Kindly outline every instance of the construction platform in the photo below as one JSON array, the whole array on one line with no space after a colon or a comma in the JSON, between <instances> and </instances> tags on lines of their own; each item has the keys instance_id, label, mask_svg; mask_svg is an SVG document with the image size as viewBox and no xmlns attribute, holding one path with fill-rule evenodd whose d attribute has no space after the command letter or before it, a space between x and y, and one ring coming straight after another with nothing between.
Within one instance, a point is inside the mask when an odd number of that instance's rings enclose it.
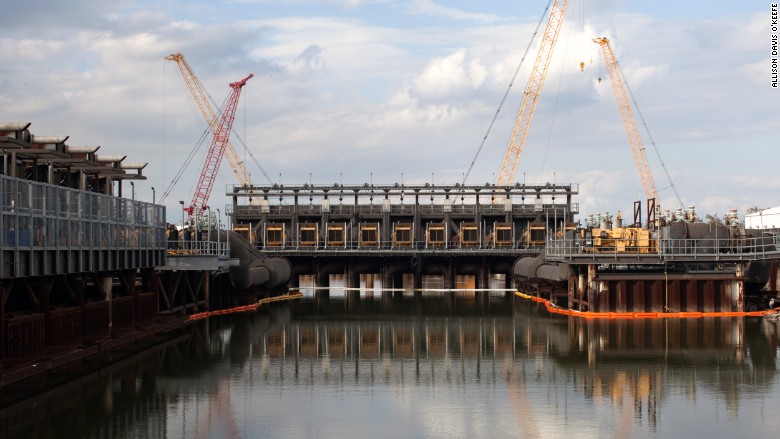
<instances>
[{"instance_id":1,"label":"construction platform","mask_svg":"<svg viewBox=\"0 0 780 439\"><path fill-rule=\"evenodd\" d=\"M67 144L68 136L36 136L29 131L30 123L0 123L0 148L3 158L0 180L0 288L0 387L90 356L180 324L186 313L208 310L210 285L226 283L226 278L199 266L190 267L179 259L204 258L220 261L226 248L209 243L190 249L187 255L175 254L170 256L166 236L166 212L163 206L134 199L134 184L129 197L122 197L123 183L146 179L141 172L147 163L126 163L123 155L98 155L99 146L72 146ZM203 255L213 249L217 254Z\"/></svg>"}]
</instances>

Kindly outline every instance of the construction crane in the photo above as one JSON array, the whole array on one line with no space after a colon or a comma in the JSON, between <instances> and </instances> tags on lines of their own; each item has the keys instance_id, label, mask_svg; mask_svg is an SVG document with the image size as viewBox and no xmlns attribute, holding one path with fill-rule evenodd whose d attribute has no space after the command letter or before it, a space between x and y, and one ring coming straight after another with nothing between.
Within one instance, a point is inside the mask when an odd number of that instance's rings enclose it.
<instances>
[{"instance_id":1,"label":"construction crane","mask_svg":"<svg viewBox=\"0 0 780 439\"><path fill-rule=\"evenodd\" d=\"M637 168L643 187L646 196L648 200L657 200L657 193L655 184L650 170L645 152L633 115L624 82L623 76L618 64L611 46L607 38L602 37L592 40L602 47L608 74L610 78L624 124L632 149Z\"/></svg>"},{"instance_id":2,"label":"construction crane","mask_svg":"<svg viewBox=\"0 0 780 439\"><path fill-rule=\"evenodd\" d=\"M505 154L497 177L496 184L502 186L510 185L514 178L538 101L550 64L554 48L560 32L569 2L569 0L554 0L545 30L540 49L530 75L528 83L525 89L523 98Z\"/></svg>"},{"instance_id":3,"label":"construction crane","mask_svg":"<svg viewBox=\"0 0 780 439\"><path fill-rule=\"evenodd\" d=\"M223 156L227 145L229 141L229 137L235 117L235 114L241 91L248 80L254 76L251 72L246 78L229 84L232 90L218 124L216 125L212 141L208 150L192 201L189 206L184 209L188 214L188 217L192 217L195 212L201 212L206 209L208 200Z\"/></svg>"},{"instance_id":4,"label":"construction crane","mask_svg":"<svg viewBox=\"0 0 780 439\"><path fill-rule=\"evenodd\" d=\"M202 84L190 67L181 53L176 53L163 58L166 60L175 61L177 64L184 81L191 93L198 108L202 114L207 124L213 135L216 135L218 127L218 119L214 109ZM243 162L239 157L232 144L228 141L226 145L224 154L230 164L238 182L244 188L250 188L252 184ZM260 201L259 197L250 197L250 203L257 205Z\"/></svg>"}]
</instances>

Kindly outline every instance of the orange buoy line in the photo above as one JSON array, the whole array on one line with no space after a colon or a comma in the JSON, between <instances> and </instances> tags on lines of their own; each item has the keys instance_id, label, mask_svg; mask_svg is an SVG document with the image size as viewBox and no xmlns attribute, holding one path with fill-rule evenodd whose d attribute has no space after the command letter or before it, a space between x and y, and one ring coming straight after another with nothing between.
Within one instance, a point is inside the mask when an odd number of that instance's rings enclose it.
<instances>
[{"instance_id":1,"label":"orange buoy line","mask_svg":"<svg viewBox=\"0 0 780 439\"><path fill-rule=\"evenodd\" d=\"M255 303L226 309L202 312L190 315L188 320L192 321L210 317L210 316L234 314L234 313L254 311L262 305L273 302L298 299L304 297L302 292L295 293L261 299Z\"/></svg>"},{"instance_id":2,"label":"orange buoy line","mask_svg":"<svg viewBox=\"0 0 780 439\"><path fill-rule=\"evenodd\" d=\"M516 291L515 295L522 298L527 299L544 304L548 312L555 314L565 315L579 317L588 319L592 318L603 319L645 319L668 318L691 318L714 317L759 317L769 314L777 313L779 309L745 312L736 312L732 311L726 312L597 312L573 310L562 308L553 304L547 299L529 295Z\"/></svg>"}]
</instances>

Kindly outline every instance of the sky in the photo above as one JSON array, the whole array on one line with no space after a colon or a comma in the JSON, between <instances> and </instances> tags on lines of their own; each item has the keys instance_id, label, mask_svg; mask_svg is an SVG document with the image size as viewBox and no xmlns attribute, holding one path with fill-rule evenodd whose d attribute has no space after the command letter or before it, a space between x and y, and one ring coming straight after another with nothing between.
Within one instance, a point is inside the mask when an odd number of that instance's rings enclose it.
<instances>
[{"instance_id":1,"label":"sky","mask_svg":"<svg viewBox=\"0 0 780 439\"><path fill-rule=\"evenodd\" d=\"M327 184L460 183L485 138L466 184L482 184L495 181L540 41L536 38L486 139L486 134L548 1L332 0L125 1L121 0L9 0L0 16L0 121L31 122L34 135L69 135L68 145L101 145L100 155L127 155L126 162L148 162L145 181L135 183L135 198L151 202L153 186L158 202L164 196L170 222L179 218L179 200L191 200L210 139L203 140L204 125L174 63L162 58L180 51L215 101L221 104L230 92L228 84L254 74L244 87L233 128L246 142L232 141L256 184ZM699 215L722 215L734 207L742 218L748 208L780 206L778 89L771 87L771 2L697 1L571 0L517 171L515 182L577 184L580 218L595 212L630 212L634 201L644 198L642 186L601 54L591 38L608 36L654 142L637 120L662 207L695 206ZM208 204L217 209L231 202L224 193L237 180L224 160ZM199 145L198 153L185 168L185 161Z\"/></svg>"}]
</instances>

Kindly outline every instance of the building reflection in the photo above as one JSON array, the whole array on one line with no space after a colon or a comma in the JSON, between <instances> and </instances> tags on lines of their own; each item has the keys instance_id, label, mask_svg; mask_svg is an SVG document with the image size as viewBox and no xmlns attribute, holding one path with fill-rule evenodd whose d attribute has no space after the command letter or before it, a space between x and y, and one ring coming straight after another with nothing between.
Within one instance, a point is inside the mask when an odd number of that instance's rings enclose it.
<instances>
[{"instance_id":1,"label":"building reflection","mask_svg":"<svg viewBox=\"0 0 780 439\"><path fill-rule=\"evenodd\" d=\"M10 405L0 413L0 437L50 437L64 427L79 437L139 436L143 431L157 437L209 437L216 430L238 438L236 412L233 408L235 391L250 392L254 386L283 388L285 383L362 385L377 383L390 386L421 385L432 387L491 385L503 391L514 409L520 431L531 437L543 430L536 419L549 407L528 389L546 388L550 392L572 392L592 407L609 407L615 414L614 436L629 436L634 427L656 431L663 422L659 409L674 391L695 401L701 391L720 396L730 411L737 413L744 395L754 395L775 387L778 324L760 319L594 320L549 316L538 306L499 298L465 301L453 298L394 300L347 305L340 301L285 304L250 314L216 319L191 326L183 333L147 350L94 370L26 401ZM36 384L27 382L5 392L35 393ZM446 302L452 311L447 314L435 305Z\"/></svg>"}]
</instances>

